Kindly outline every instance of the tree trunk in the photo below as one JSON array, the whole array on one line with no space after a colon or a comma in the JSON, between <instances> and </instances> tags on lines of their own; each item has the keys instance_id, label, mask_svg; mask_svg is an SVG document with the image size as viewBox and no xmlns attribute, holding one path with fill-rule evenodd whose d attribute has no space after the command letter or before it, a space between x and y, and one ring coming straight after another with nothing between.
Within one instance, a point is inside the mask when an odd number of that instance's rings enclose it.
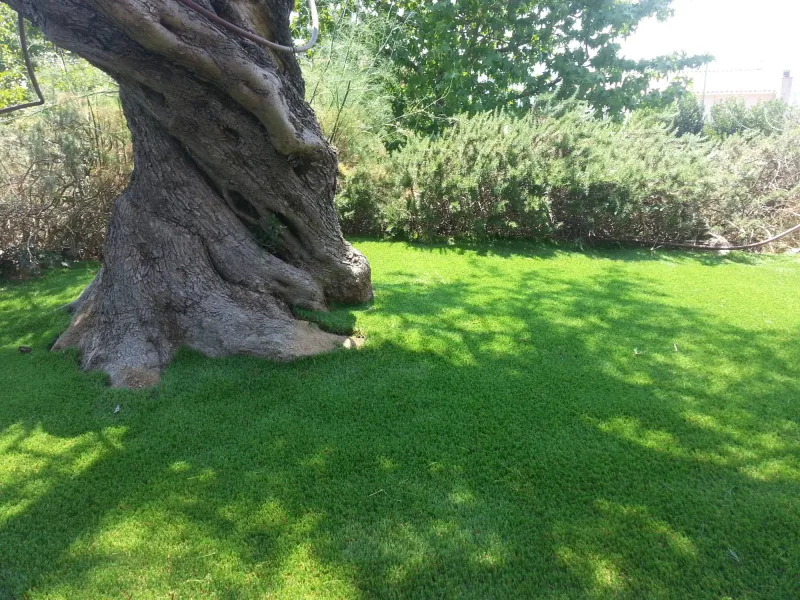
<instances>
[{"instance_id":1,"label":"tree trunk","mask_svg":"<svg viewBox=\"0 0 800 600\"><path fill-rule=\"evenodd\" d=\"M337 169L336 154L323 137L312 111L304 100L304 86L296 57L261 48L220 28L174 0L3 0L37 24L50 40L81 55L116 79L133 140L135 169L129 186L116 202L109 227L103 266L95 280L73 304L74 318L54 348L78 347L84 368L108 372L113 386L152 386L179 346L188 346L210 356L249 354L285 360L329 350L346 341L292 317L291 306L325 310L328 302L361 303L372 298L369 264L342 237L333 203ZM292 0L199 0L200 4L232 22L279 43L290 46L289 22Z\"/></svg>"}]
</instances>

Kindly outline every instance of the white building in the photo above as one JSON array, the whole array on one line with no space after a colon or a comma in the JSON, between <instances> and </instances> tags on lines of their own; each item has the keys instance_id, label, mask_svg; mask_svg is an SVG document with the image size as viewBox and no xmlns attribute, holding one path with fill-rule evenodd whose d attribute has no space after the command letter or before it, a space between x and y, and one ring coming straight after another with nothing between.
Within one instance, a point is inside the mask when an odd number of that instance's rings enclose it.
<instances>
[{"instance_id":1,"label":"white building","mask_svg":"<svg viewBox=\"0 0 800 600\"><path fill-rule=\"evenodd\" d=\"M693 82L692 90L706 109L722 101L734 98L742 99L749 108L761 102L778 99L782 99L788 103L797 103L799 98L792 88L793 79L789 71L777 72L767 69L718 70L709 69L702 69L688 73Z\"/></svg>"}]
</instances>

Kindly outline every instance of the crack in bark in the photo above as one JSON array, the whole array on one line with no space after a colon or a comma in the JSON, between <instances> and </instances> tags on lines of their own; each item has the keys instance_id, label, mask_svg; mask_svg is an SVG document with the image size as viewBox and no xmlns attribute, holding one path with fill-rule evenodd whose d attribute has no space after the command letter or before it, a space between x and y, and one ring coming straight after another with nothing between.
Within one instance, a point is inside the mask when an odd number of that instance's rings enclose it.
<instances>
[{"instance_id":1,"label":"crack in bark","mask_svg":"<svg viewBox=\"0 0 800 600\"><path fill-rule=\"evenodd\" d=\"M244 196L234 189L228 189L225 198L229 201L229 205L236 215L241 219L247 220L251 224L259 224L264 217Z\"/></svg>"},{"instance_id":2,"label":"crack in bark","mask_svg":"<svg viewBox=\"0 0 800 600\"><path fill-rule=\"evenodd\" d=\"M242 282L234 280L228 276L224 268L216 261L209 245L205 240L201 239L200 241L204 250L206 259L213 270L222 280L231 285L240 286Z\"/></svg>"}]
</instances>

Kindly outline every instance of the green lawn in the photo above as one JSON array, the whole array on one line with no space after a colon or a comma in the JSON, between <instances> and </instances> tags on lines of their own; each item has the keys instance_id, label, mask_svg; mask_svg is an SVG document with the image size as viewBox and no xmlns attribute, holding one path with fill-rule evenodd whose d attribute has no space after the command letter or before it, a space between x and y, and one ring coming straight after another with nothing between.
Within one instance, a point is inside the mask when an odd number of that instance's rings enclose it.
<instances>
[{"instance_id":1,"label":"green lawn","mask_svg":"<svg viewBox=\"0 0 800 600\"><path fill-rule=\"evenodd\" d=\"M245 357L213 360L183 351L154 391L132 392L106 388L103 376L79 372L74 355L49 353L46 348L68 320L56 307L74 297L93 275L89 266L56 273L31 284L0 284L0 598L467 598L800 599L800 258L651 253L645 250L575 252L546 247L423 247L366 241L357 244L372 261L376 294L373 308L332 315L333 326L352 324L369 338L365 347L283 365ZM31 355L16 351L21 343L35 348Z\"/></svg>"}]
</instances>

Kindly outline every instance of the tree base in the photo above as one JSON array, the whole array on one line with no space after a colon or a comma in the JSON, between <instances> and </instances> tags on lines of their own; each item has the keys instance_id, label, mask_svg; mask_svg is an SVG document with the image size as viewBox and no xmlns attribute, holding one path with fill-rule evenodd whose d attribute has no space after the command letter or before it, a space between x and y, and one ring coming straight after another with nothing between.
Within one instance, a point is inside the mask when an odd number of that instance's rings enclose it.
<instances>
[{"instance_id":1,"label":"tree base","mask_svg":"<svg viewBox=\"0 0 800 600\"><path fill-rule=\"evenodd\" d=\"M145 109L147 99L123 85L121 96L133 137L136 167L130 185L115 203L109 227L103 268L82 295L71 305L74 315L71 325L54 346L54 351L73 346L80 351L82 368L107 372L113 386L139 388L155 385L179 347L188 347L211 357L243 354L285 361L356 344L347 337L331 334L293 316L292 306L325 311L328 300L363 302L373 297L368 261L340 237L331 236L321 252L300 243L300 227L278 229L284 243L271 250L262 240L263 229L254 231L231 202L231 193L223 191L176 140ZM234 197L241 210L249 210L243 198Z\"/></svg>"},{"instance_id":2,"label":"tree base","mask_svg":"<svg viewBox=\"0 0 800 600\"><path fill-rule=\"evenodd\" d=\"M295 319L274 300L228 284L217 274L208 274L204 287L206 292L199 297L195 286L186 286L181 294L177 285L166 296L150 297L148 306L139 306L132 312L125 312L126 302L120 298L107 273L102 270L86 293L73 304L74 315L71 325L52 347L54 351L74 347L80 352L82 369L107 373L112 386L138 389L155 386L179 347L188 347L211 357L235 355L251 355L281 361L286 361L327 352L340 348L355 348L361 344L357 339L326 333L313 324Z\"/></svg>"}]
</instances>

